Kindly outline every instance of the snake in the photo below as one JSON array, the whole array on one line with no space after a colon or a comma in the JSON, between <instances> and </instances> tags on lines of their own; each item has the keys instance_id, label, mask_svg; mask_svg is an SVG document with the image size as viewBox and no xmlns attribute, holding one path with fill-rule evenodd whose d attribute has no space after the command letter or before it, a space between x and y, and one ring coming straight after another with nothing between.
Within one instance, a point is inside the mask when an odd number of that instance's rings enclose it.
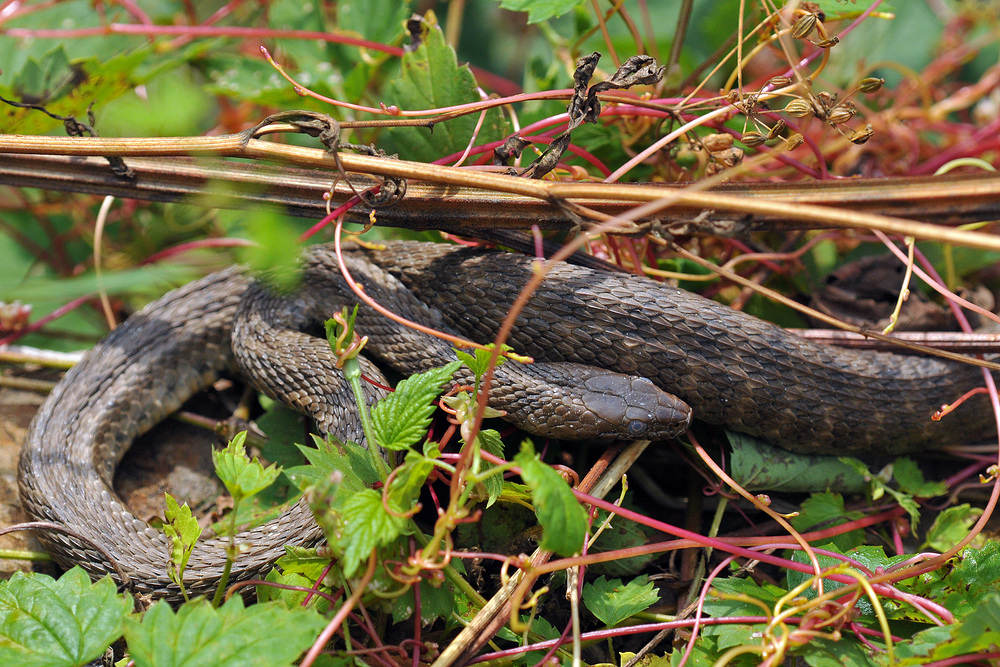
<instances>
[{"instance_id":1,"label":"snake","mask_svg":"<svg viewBox=\"0 0 1000 667\"><path fill-rule=\"evenodd\" d=\"M936 409L983 382L980 368L941 358L844 349L809 341L770 323L689 292L647 278L555 262L518 316L507 342L535 363L507 362L499 366L488 400L524 430L547 437L666 439L685 431L692 417L802 453L878 455L923 451L995 434L994 420L983 398L976 396L940 423L929 418ZM18 479L23 506L31 517L69 527L76 533L42 532L42 542L60 566L80 565L94 578L109 574L122 586L142 595L178 601L181 592L166 574L168 542L164 534L133 514L113 492L113 471L133 441L225 373L236 373L259 390L312 417L321 431L363 443L358 413L325 339L316 335L331 314L358 301L345 282L334 248L320 244L303 254L300 286L289 294L277 291L237 267L215 273L173 291L134 314L85 354L55 387L34 417L21 452ZM344 267L375 301L413 321L484 344L493 340L519 292L536 272L536 259L516 254L426 242L392 242L342 253ZM363 372L377 378L382 364L405 374L426 370L455 358L451 344L361 306L355 328L369 338ZM233 567L232 582L263 577L289 545L315 546L323 536L302 500L276 518L235 536L246 550ZM185 587L193 595L212 593L223 573L225 539L199 539L184 574ZM379 400L381 389L366 388L366 401Z\"/></svg>"}]
</instances>

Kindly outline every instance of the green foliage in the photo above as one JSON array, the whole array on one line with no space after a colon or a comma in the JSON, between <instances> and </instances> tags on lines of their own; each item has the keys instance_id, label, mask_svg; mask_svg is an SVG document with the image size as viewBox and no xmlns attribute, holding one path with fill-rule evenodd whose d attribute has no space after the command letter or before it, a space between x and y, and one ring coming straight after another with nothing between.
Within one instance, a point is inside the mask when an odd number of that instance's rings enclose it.
<instances>
[{"instance_id":1,"label":"green foliage","mask_svg":"<svg viewBox=\"0 0 1000 667\"><path fill-rule=\"evenodd\" d=\"M922 548L940 552L944 552L950 549L966 537L973 525L983 513L981 509L971 507L968 503L947 508L938 515L927 532L925 542Z\"/></svg>"},{"instance_id":2,"label":"green foliage","mask_svg":"<svg viewBox=\"0 0 1000 667\"><path fill-rule=\"evenodd\" d=\"M815 456L798 454L772 446L750 436L727 431L726 435L732 450L729 471L734 480L749 491L788 492L804 492L828 490L850 493L862 493L866 488L865 477L854 468L832 456Z\"/></svg>"},{"instance_id":3,"label":"green foliage","mask_svg":"<svg viewBox=\"0 0 1000 667\"><path fill-rule=\"evenodd\" d=\"M902 666L923 665L933 661L949 661L945 664L961 664L951 661L960 656L969 656L971 660L978 653L995 653L1000 643L1000 595L992 590L989 596L984 599L959 622L953 625L931 628L916 634L910 641L897 645L897 655L900 659L896 664Z\"/></svg>"},{"instance_id":4,"label":"green foliage","mask_svg":"<svg viewBox=\"0 0 1000 667\"><path fill-rule=\"evenodd\" d=\"M386 449L398 451L405 450L421 441L425 436L435 409L434 399L440 394L442 385L450 380L455 371L459 368L461 362L455 361L445 366L412 376L400 382L395 391L382 400L372 411L372 421L375 433L376 442Z\"/></svg>"},{"instance_id":5,"label":"green foliage","mask_svg":"<svg viewBox=\"0 0 1000 667\"><path fill-rule=\"evenodd\" d=\"M565 480L555 470L541 462L530 442L526 440L522 444L521 451L515 458L515 462L521 469L522 478L530 489L538 518L543 530L542 539L539 546L563 556L569 556L580 553L588 526L586 513L577 501Z\"/></svg>"},{"instance_id":6,"label":"green foliage","mask_svg":"<svg viewBox=\"0 0 1000 667\"><path fill-rule=\"evenodd\" d=\"M582 4L584 0L500 0L500 6L510 11L528 12L528 23L536 23L560 16L572 10Z\"/></svg>"},{"instance_id":7,"label":"green foliage","mask_svg":"<svg viewBox=\"0 0 1000 667\"><path fill-rule=\"evenodd\" d=\"M162 529L170 542L168 573L171 579L183 589L183 574L190 556L202 531L201 527L186 502L180 507L177 502L169 493L165 493L165 522Z\"/></svg>"},{"instance_id":8,"label":"green foliage","mask_svg":"<svg viewBox=\"0 0 1000 667\"><path fill-rule=\"evenodd\" d=\"M53 114L76 117L78 121L89 124L86 111L92 103L105 103L126 93L135 85L134 70L149 54L148 47L123 53L108 51L118 54L103 62L97 57L71 58L60 44L38 58L30 58L15 72L7 85L0 85L0 95L10 100L44 106ZM6 131L27 134L40 134L61 127L62 123L39 111L0 104L0 124Z\"/></svg>"},{"instance_id":9,"label":"green foliage","mask_svg":"<svg viewBox=\"0 0 1000 667\"><path fill-rule=\"evenodd\" d=\"M410 110L442 108L479 101L475 79L466 65L459 66L454 50L446 44L440 28L429 20L421 22L419 46L402 57L400 76L388 86L387 100L403 109ZM478 114L454 119L436 126L433 135L425 128L396 128L385 135L395 146L401 158L409 160L430 161L465 150L472 139L478 120ZM500 140L509 133L509 126L497 109L488 111L475 143L484 143Z\"/></svg>"},{"instance_id":10,"label":"green foliage","mask_svg":"<svg viewBox=\"0 0 1000 667\"><path fill-rule=\"evenodd\" d=\"M494 346L491 342L483 348L474 348L471 353L461 349L456 348L455 352L459 360L472 371L476 378L477 383L479 382L488 369ZM496 364L498 367L507 361L504 356L498 356ZM508 345L502 345L502 352L507 352L513 349Z\"/></svg>"},{"instance_id":11,"label":"green foliage","mask_svg":"<svg viewBox=\"0 0 1000 667\"><path fill-rule=\"evenodd\" d=\"M175 613L166 602L157 602L141 618L135 617L127 619L124 632L131 656L138 667L165 667L199 665L218 667L290 665L313 641L325 622L314 610L300 608L290 609L279 603L261 603L245 609L241 597L235 596L216 610L207 601L197 600L184 605Z\"/></svg>"},{"instance_id":12,"label":"green foliage","mask_svg":"<svg viewBox=\"0 0 1000 667\"><path fill-rule=\"evenodd\" d=\"M388 512L382 502L382 494L370 489L364 489L346 500L343 506L340 528L341 532L338 536L343 552L341 564L346 577L352 576L360 565L366 561L371 551L378 546L387 546L405 532L407 525L406 519Z\"/></svg>"},{"instance_id":13,"label":"green foliage","mask_svg":"<svg viewBox=\"0 0 1000 667\"><path fill-rule=\"evenodd\" d=\"M922 473L913 460L908 457L901 457L877 475L870 472L865 464L855 459L841 457L840 461L851 467L868 482L868 494L873 501L877 501L887 494L908 512L914 531L918 529L920 518L920 508L916 498L937 496L947 492L947 487L941 482L926 482ZM898 489L889 484L888 476L894 477L899 487Z\"/></svg>"},{"instance_id":14,"label":"green foliage","mask_svg":"<svg viewBox=\"0 0 1000 667\"><path fill-rule=\"evenodd\" d=\"M0 664L32 667L57 667L82 665L100 656L108 645L121 636L123 622L132 608L132 600L128 594L118 594L114 584L108 576L93 584L85 572L77 567L68 571L56 581L46 575L15 572L9 581L0 582Z\"/></svg>"},{"instance_id":15,"label":"green foliage","mask_svg":"<svg viewBox=\"0 0 1000 667\"><path fill-rule=\"evenodd\" d=\"M246 453L244 444L246 437L245 431L236 435L223 450L212 452L213 460L218 475L235 502L251 497L271 485L282 471L273 464L265 469L255 456L251 461Z\"/></svg>"},{"instance_id":16,"label":"green foliage","mask_svg":"<svg viewBox=\"0 0 1000 667\"><path fill-rule=\"evenodd\" d=\"M619 579L607 580L603 575L592 583L585 584L582 597L585 604L598 620L608 627L615 627L628 618L648 608L659 601L659 597L652 583L644 576L637 577L625 584Z\"/></svg>"},{"instance_id":17,"label":"green foliage","mask_svg":"<svg viewBox=\"0 0 1000 667\"><path fill-rule=\"evenodd\" d=\"M484 451L499 458L504 458L504 444L498 432L492 429L482 429L478 435L479 444ZM494 474L483 478L481 482L487 493L487 508L499 499L503 489L503 481L500 475ZM494 464L480 459L478 469L480 473L485 473L494 468Z\"/></svg>"},{"instance_id":18,"label":"green foliage","mask_svg":"<svg viewBox=\"0 0 1000 667\"><path fill-rule=\"evenodd\" d=\"M798 514L791 518L792 525L797 531L804 532L829 529L864 517L863 513L856 511L846 511L844 500L840 494L828 492L814 494L804 501ZM822 541L829 541L842 551L862 545L864 541L864 532L860 530L853 530Z\"/></svg>"}]
</instances>

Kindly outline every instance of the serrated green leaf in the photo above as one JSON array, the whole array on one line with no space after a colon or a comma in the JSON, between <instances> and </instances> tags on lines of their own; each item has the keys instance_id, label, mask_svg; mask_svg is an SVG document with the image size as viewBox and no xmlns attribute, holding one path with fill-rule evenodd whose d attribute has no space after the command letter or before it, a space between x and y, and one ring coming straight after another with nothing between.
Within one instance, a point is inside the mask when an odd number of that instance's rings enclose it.
<instances>
[{"instance_id":1,"label":"serrated green leaf","mask_svg":"<svg viewBox=\"0 0 1000 667\"><path fill-rule=\"evenodd\" d=\"M135 70L150 54L151 46L123 52L116 49L108 52L117 54L104 63L95 57L69 59L64 45L60 44L38 58L29 58L13 78L9 86L0 85L0 95L8 99L45 106L51 113L63 116L75 116L80 122L89 123L86 110L93 103L98 114L104 104L134 89L140 78L135 75ZM0 124L6 131L27 134L44 134L62 126L62 122L36 110L0 105Z\"/></svg>"},{"instance_id":2,"label":"serrated green leaf","mask_svg":"<svg viewBox=\"0 0 1000 667\"><path fill-rule=\"evenodd\" d=\"M262 603L246 608L240 596L235 596L219 609L213 609L206 600L198 600L184 605L175 613L165 601L156 602L143 616L128 619L125 624L125 635L131 655L138 667L191 667L198 665L218 667L289 665L314 641L316 635L325 624L324 619L311 609L298 608L290 609L279 603Z\"/></svg>"},{"instance_id":3,"label":"serrated green leaf","mask_svg":"<svg viewBox=\"0 0 1000 667\"><path fill-rule=\"evenodd\" d=\"M367 560L372 549L389 544L404 533L407 523L406 519L389 514L383 505L381 494L371 489L364 489L346 500L343 506L340 545L343 549L342 565L345 577L351 577L362 563Z\"/></svg>"},{"instance_id":4,"label":"serrated green leaf","mask_svg":"<svg viewBox=\"0 0 1000 667\"><path fill-rule=\"evenodd\" d=\"M165 522L162 529L170 541L170 564L169 575L178 585L183 581L183 574L194 547L203 529L193 515L186 501L181 507L169 493L165 493Z\"/></svg>"},{"instance_id":5,"label":"serrated green leaf","mask_svg":"<svg viewBox=\"0 0 1000 667\"><path fill-rule=\"evenodd\" d=\"M581 551L587 528L586 512L577 501L566 481L554 470L539 459L529 441L525 441L520 452L515 458L515 462L521 469L522 478L531 490L537 516L543 530L540 547L563 556L571 556Z\"/></svg>"},{"instance_id":6,"label":"serrated green leaf","mask_svg":"<svg viewBox=\"0 0 1000 667\"><path fill-rule=\"evenodd\" d=\"M504 445L499 433L493 429L484 429L479 432L479 443L483 450L492 455L502 459L504 455ZM487 493L487 507L492 506L499 498L503 489L503 480L501 475L495 474L484 478L481 482ZM480 464L480 472L486 472L496 467L493 463L481 459Z\"/></svg>"},{"instance_id":7,"label":"serrated green leaf","mask_svg":"<svg viewBox=\"0 0 1000 667\"><path fill-rule=\"evenodd\" d=\"M863 518L864 514L857 511L846 511L843 498L840 494L829 492L813 494L810 498L803 502L800 510L797 515L791 518L791 522L794 528L801 532L832 528L854 520ZM864 544L864 530L856 529L825 540L834 543L841 552L846 551Z\"/></svg>"},{"instance_id":8,"label":"serrated green leaf","mask_svg":"<svg viewBox=\"0 0 1000 667\"><path fill-rule=\"evenodd\" d=\"M424 580L419 583L421 596L421 624L426 626L438 619L446 619L453 613L455 604L455 596L450 586L433 586L428 581ZM393 600L392 607L393 622L398 623L412 618L414 611L414 590L411 586L407 591Z\"/></svg>"},{"instance_id":9,"label":"serrated green leaf","mask_svg":"<svg viewBox=\"0 0 1000 667\"><path fill-rule=\"evenodd\" d=\"M930 482L926 481L922 472L915 461L909 457L900 457L893 463L893 475L901 490L916 497L928 498L942 495L948 492L948 486L942 482Z\"/></svg>"},{"instance_id":10,"label":"serrated green leaf","mask_svg":"<svg viewBox=\"0 0 1000 667\"><path fill-rule=\"evenodd\" d=\"M1000 542L989 541L979 549L967 548L947 562L945 566L928 573L914 580L908 580L905 591L931 599L945 607L957 617L963 617L969 613L986 598L1000 590ZM922 617L914 616L917 621Z\"/></svg>"},{"instance_id":11,"label":"serrated green leaf","mask_svg":"<svg viewBox=\"0 0 1000 667\"><path fill-rule=\"evenodd\" d=\"M9 581L0 582L0 664L38 667L82 665L100 656L108 645L121 636L123 622L132 609L132 599L126 594L118 594L115 585L108 576L93 584L82 568L74 567L57 580L42 574L15 572Z\"/></svg>"},{"instance_id":12,"label":"serrated green leaf","mask_svg":"<svg viewBox=\"0 0 1000 667\"><path fill-rule=\"evenodd\" d=\"M419 46L402 57L399 77L388 87L385 101L407 110L433 109L477 102L481 99L476 89L476 82L467 65L459 66L454 50L446 43L440 28L429 11L421 26L421 40ZM433 134L425 128L394 128L386 135L403 159L428 162L465 150L472 139L479 119L479 113L453 119L435 126ZM500 140L509 133L509 126L498 109L489 110L476 138L476 142L481 144Z\"/></svg>"},{"instance_id":13,"label":"serrated green leaf","mask_svg":"<svg viewBox=\"0 0 1000 667\"><path fill-rule=\"evenodd\" d=\"M454 349L460 361L470 369L476 377L477 381L481 379L489 366L489 362L492 356L492 352L494 345L491 343L486 346L487 349L476 348L470 353L458 348ZM496 363L498 367L507 361L505 357L499 356ZM511 350L511 346L504 344L502 348L504 352Z\"/></svg>"},{"instance_id":14,"label":"serrated green leaf","mask_svg":"<svg viewBox=\"0 0 1000 667\"><path fill-rule=\"evenodd\" d=\"M561 16L566 13L583 4L584 0L501 0L500 7L511 11L528 12L528 24L534 24L555 17Z\"/></svg>"},{"instance_id":15,"label":"serrated green leaf","mask_svg":"<svg viewBox=\"0 0 1000 667\"><path fill-rule=\"evenodd\" d=\"M619 579L608 580L603 575L592 583L585 584L582 597L585 604L598 620L610 628L616 626L623 621L655 604L659 599L653 585L646 576L637 577L626 584Z\"/></svg>"},{"instance_id":16,"label":"serrated green leaf","mask_svg":"<svg viewBox=\"0 0 1000 667\"><path fill-rule=\"evenodd\" d=\"M297 445L298 449L308 459L309 465L290 468L286 472L290 479L302 490L329 476L337 470L344 474L341 484L347 493L359 491L367 484L374 484L381 481L377 471L372 467L369 455L365 449L355 443L342 443L332 438L322 438L312 435L316 448Z\"/></svg>"},{"instance_id":17,"label":"serrated green leaf","mask_svg":"<svg viewBox=\"0 0 1000 667\"><path fill-rule=\"evenodd\" d=\"M788 492L810 492L828 490L846 493L862 493L866 488L865 479L851 466L831 456L811 456L793 453L770 445L747 435L727 431L726 435L732 449L730 473L734 480L749 491Z\"/></svg>"},{"instance_id":18,"label":"serrated green leaf","mask_svg":"<svg viewBox=\"0 0 1000 667\"><path fill-rule=\"evenodd\" d=\"M925 543L921 550L947 551L963 539L968 533L972 526L983 513L983 509L971 507L968 503L944 509L935 519L932 525L928 530Z\"/></svg>"},{"instance_id":19,"label":"serrated green leaf","mask_svg":"<svg viewBox=\"0 0 1000 667\"><path fill-rule=\"evenodd\" d=\"M397 511L409 512L414 505L424 484L434 468L434 464L432 460L410 449L406 455L403 463L400 467L390 487L390 502Z\"/></svg>"},{"instance_id":20,"label":"serrated green leaf","mask_svg":"<svg viewBox=\"0 0 1000 667\"><path fill-rule=\"evenodd\" d=\"M237 434L223 450L212 452L213 461L217 474L233 498L237 502L253 496L271 485L282 472L274 463L265 469L256 457L250 460L245 450L246 431Z\"/></svg>"},{"instance_id":21,"label":"serrated green leaf","mask_svg":"<svg viewBox=\"0 0 1000 667\"><path fill-rule=\"evenodd\" d=\"M843 553L871 571L885 570L908 559L908 554L888 557L881 546L862 546ZM814 576L810 573L788 570L786 576L789 589L796 587ZM857 609L870 619L874 619L874 609L869 598L862 596L857 603ZM817 559L821 568L826 569L844 562L834 557L817 554ZM889 614L893 614L899 607L899 603L887 598L880 598L881 605ZM824 578L824 590L828 592L841 588L847 584ZM805 564L811 563L808 556L800 550L792 554L792 560ZM809 588L801 594L810 599L816 595L816 588ZM820 545L828 551L840 552L834 544Z\"/></svg>"},{"instance_id":22,"label":"serrated green leaf","mask_svg":"<svg viewBox=\"0 0 1000 667\"><path fill-rule=\"evenodd\" d=\"M1000 595L991 590L992 595L982 601L967 615L954 624L949 626L932 628L918 633L906 642L896 643L897 666L922 665L932 662L943 661L960 656L973 656L978 653L995 652L1000 646Z\"/></svg>"},{"instance_id":23,"label":"serrated green leaf","mask_svg":"<svg viewBox=\"0 0 1000 667\"><path fill-rule=\"evenodd\" d=\"M422 441L426 436L435 407L433 401L440 394L442 385L448 381L461 364L457 360L443 367L414 375L400 382L395 391L379 402L372 411L372 422L375 432L376 442L381 446L391 450L404 450Z\"/></svg>"}]
</instances>

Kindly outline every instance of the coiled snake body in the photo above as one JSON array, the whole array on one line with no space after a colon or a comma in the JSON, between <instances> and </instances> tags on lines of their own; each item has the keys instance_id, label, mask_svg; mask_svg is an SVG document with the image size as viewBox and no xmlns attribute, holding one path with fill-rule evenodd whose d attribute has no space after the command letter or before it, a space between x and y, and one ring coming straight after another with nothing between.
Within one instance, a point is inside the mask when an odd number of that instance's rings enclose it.
<instances>
[{"instance_id":1,"label":"coiled snake body","mask_svg":"<svg viewBox=\"0 0 1000 667\"><path fill-rule=\"evenodd\" d=\"M696 418L760 437L787 448L812 453L892 453L963 442L991 431L991 415L977 399L948 424L929 421L931 412L982 381L978 368L937 359L842 350L808 342L765 322L694 295L644 279L559 264L521 314L510 341L516 350L552 365L504 364L490 403L509 410L528 430L555 435L668 437L685 427L690 416L681 402L654 388L646 378L687 402ZM179 590L166 577L167 539L125 508L112 489L113 470L132 441L233 365L234 353L253 385L315 417L320 427L346 439L362 439L350 399L341 398L340 372L328 370L328 344L300 332L357 299L347 295L331 249L317 246L306 255L303 287L290 297L274 298L235 269L214 274L171 293L131 317L88 353L61 381L36 415L21 454L19 480L23 503L32 517L64 524L104 547L138 592L176 599ZM383 249L349 252L348 268L377 300L412 319L489 343L517 293L532 273L529 259L515 255L429 244L400 242ZM363 307L358 326L376 357L404 371L424 370L454 357L447 343L408 330ZM261 576L284 551L284 544L315 544L322 536L301 502L277 518L236 538L250 547L234 567L234 580ZM203 540L189 560L184 583L193 594L210 592L221 577L224 547L219 540ZM62 566L81 565L96 577L113 572L105 558L85 542L51 531L43 540Z\"/></svg>"}]
</instances>

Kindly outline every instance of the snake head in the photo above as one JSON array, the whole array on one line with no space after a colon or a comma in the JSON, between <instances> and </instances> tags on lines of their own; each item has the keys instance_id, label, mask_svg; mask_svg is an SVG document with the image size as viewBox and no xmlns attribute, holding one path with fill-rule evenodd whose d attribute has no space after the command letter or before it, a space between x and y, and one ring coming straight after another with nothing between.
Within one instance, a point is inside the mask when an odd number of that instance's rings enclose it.
<instances>
[{"instance_id":1,"label":"snake head","mask_svg":"<svg viewBox=\"0 0 1000 667\"><path fill-rule=\"evenodd\" d=\"M544 436L570 440L589 439L659 440L676 437L687 429L691 419L691 410L683 401L659 388L647 378L628 375L573 363L537 363L531 365L532 372L543 377L548 388L540 393L533 402L536 406L529 424L520 424L526 430ZM514 416L514 410L509 410L508 420Z\"/></svg>"}]
</instances>

